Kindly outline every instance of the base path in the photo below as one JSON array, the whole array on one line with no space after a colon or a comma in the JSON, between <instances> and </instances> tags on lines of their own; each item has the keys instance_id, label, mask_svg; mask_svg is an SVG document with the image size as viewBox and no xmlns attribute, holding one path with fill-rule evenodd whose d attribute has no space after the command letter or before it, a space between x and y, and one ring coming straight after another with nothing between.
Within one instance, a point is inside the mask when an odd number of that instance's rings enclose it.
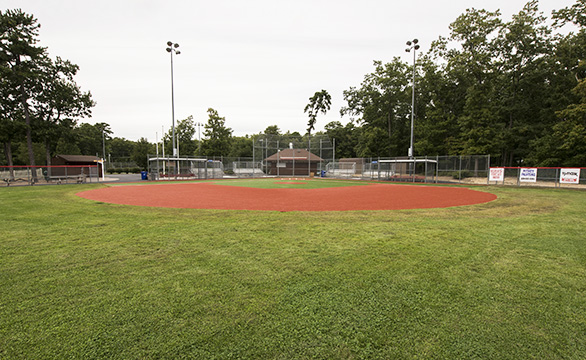
<instances>
[{"instance_id":1,"label":"base path","mask_svg":"<svg viewBox=\"0 0 586 360\"><path fill-rule=\"evenodd\" d=\"M360 186L337 187L316 189L264 189L206 183L184 183L180 184L162 184L108 187L81 192L76 195L84 198L102 202L141 206L176 208L246 210L289 211L338 211L361 210L385 210L431 208L441 208L484 203L497 199L496 195L466 188L413 185L381 184L372 184Z\"/></svg>"}]
</instances>

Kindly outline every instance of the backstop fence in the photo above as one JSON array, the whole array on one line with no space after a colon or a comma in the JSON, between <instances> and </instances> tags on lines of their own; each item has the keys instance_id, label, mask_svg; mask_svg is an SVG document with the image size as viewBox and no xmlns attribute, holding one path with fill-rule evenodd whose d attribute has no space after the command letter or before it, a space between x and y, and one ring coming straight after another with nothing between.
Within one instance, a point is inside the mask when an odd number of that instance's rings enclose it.
<instances>
[{"instance_id":1,"label":"backstop fence","mask_svg":"<svg viewBox=\"0 0 586 360\"><path fill-rule=\"evenodd\" d=\"M224 166L222 160L210 159L199 157L163 157L148 155L148 180L178 180L201 179L218 179L225 177Z\"/></svg>"},{"instance_id":2,"label":"backstop fence","mask_svg":"<svg viewBox=\"0 0 586 360\"><path fill-rule=\"evenodd\" d=\"M264 148L255 150L255 156L234 158L224 157L184 157L178 158L149 155L148 180L178 180L201 179L285 177L318 177L343 179L428 183L500 185L517 186L537 186L563 188L586 188L586 167L569 168L555 167L490 167L490 156L485 155L473 156L451 156L378 158L349 158L335 159L332 145L322 140L311 153L311 161L317 161L309 167L308 160L296 162L295 158L274 156L292 147L288 143L286 148L273 148L265 136L256 140L262 144L265 140L269 144ZM101 165L26 166L0 166L0 186L34 185L39 184L75 184L99 182L103 180ZM318 161L313 158L314 152L322 153Z\"/></svg>"},{"instance_id":3,"label":"backstop fence","mask_svg":"<svg viewBox=\"0 0 586 360\"><path fill-rule=\"evenodd\" d=\"M101 169L99 165L59 165L55 166L0 166L0 180L2 180L0 186L36 185L51 184L76 184L98 182L100 181Z\"/></svg>"}]
</instances>

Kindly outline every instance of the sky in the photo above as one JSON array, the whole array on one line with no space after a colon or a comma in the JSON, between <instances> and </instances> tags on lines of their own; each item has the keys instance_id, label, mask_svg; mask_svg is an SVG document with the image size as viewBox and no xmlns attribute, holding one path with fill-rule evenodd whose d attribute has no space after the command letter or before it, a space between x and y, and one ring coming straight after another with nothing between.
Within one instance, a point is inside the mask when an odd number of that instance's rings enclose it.
<instances>
[{"instance_id":1,"label":"sky","mask_svg":"<svg viewBox=\"0 0 586 360\"><path fill-rule=\"evenodd\" d=\"M36 17L41 25L39 40L52 58L58 56L79 65L80 69L75 79L83 91L90 91L96 104L92 117L80 120L91 124L103 122L109 124L114 136L134 140L145 137L152 143L170 129L173 123L171 93L171 56L166 50L168 40L178 44L181 54L173 56L175 123L191 115L196 123L207 123L209 107L215 109L237 137L261 133L269 126L277 125L282 132L306 132L308 116L303 110L316 91L327 90L332 97L331 111L317 116L316 131L331 121L349 122L348 116L341 117L340 110L344 105L343 92L353 86L359 87L365 75L374 71L373 60L388 62L396 56L412 64L413 55L405 52L406 41L417 38L423 52L427 52L432 42L440 36L449 36L449 25L468 8L501 10L503 20L507 21L525 5L526 1L518 0L273 0L195 0L189 1L161 0L2 0L2 10L19 8ZM540 10L550 18L551 10L572 6L574 0L540 0Z\"/></svg>"}]
</instances>

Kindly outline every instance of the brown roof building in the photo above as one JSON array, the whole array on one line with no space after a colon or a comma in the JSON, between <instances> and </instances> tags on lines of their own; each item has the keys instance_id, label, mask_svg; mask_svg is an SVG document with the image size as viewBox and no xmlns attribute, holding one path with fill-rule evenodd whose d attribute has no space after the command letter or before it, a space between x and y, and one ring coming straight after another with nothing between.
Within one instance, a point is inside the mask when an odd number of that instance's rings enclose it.
<instances>
[{"instance_id":1,"label":"brown roof building","mask_svg":"<svg viewBox=\"0 0 586 360\"><path fill-rule=\"evenodd\" d=\"M283 149L265 159L267 166L267 175L300 176L307 176L318 171L318 164L324 160L318 156L304 149Z\"/></svg>"},{"instance_id":2,"label":"brown roof building","mask_svg":"<svg viewBox=\"0 0 586 360\"><path fill-rule=\"evenodd\" d=\"M51 165L56 167L51 169L51 176L53 176L90 175L88 166L94 166L98 165L97 170L92 168L92 174L98 174L98 176L102 176L102 166L99 158L95 156L77 155L57 155L51 159Z\"/></svg>"}]
</instances>

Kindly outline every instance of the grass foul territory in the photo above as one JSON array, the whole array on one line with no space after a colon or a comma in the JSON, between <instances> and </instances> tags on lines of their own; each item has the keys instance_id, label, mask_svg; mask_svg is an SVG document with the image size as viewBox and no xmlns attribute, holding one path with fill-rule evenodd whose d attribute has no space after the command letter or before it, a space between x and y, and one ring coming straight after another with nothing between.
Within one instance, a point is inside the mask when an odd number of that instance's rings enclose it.
<instances>
[{"instance_id":1,"label":"grass foul territory","mask_svg":"<svg viewBox=\"0 0 586 360\"><path fill-rule=\"evenodd\" d=\"M432 209L324 212L181 209L118 205L77 197L77 192L105 187L101 185L68 185L0 188L0 358L5 359L171 359L182 358L209 359L361 359L365 358L398 359L586 359L586 216L586 192L554 189L480 187L498 196L497 200L477 205Z\"/></svg>"}]
</instances>

